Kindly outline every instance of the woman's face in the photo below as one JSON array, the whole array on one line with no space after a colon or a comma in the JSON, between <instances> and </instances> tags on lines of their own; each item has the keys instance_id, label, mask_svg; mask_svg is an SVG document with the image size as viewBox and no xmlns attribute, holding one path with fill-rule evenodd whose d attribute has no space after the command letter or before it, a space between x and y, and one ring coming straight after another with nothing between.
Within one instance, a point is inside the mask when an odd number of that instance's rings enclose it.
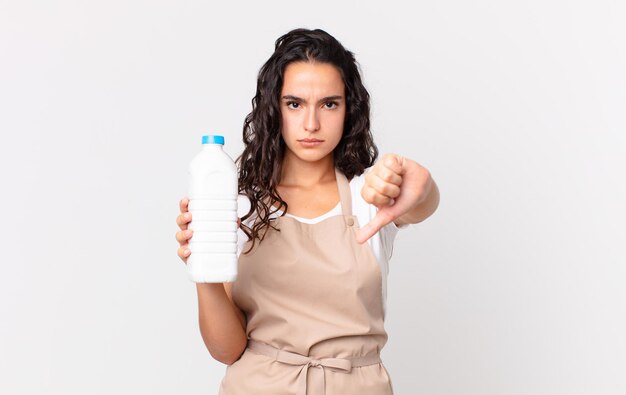
<instances>
[{"instance_id":1,"label":"woman's face","mask_svg":"<svg viewBox=\"0 0 626 395\"><path fill-rule=\"evenodd\" d=\"M294 156L300 160L308 162L315 162L330 156L342 137L346 108L344 84L339 71L334 65L326 63L300 62L289 63L285 69L280 101L282 124L281 134L286 144L286 155Z\"/></svg>"}]
</instances>

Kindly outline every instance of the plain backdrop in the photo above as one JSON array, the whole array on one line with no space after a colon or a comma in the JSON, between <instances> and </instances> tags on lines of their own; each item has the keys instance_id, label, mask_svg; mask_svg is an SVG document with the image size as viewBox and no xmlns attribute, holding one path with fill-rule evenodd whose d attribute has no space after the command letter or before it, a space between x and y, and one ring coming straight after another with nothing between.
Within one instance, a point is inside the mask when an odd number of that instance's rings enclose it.
<instances>
[{"instance_id":1,"label":"plain backdrop","mask_svg":"<svg viewBox=\"0 0 626 395\"><path fill-rule=\"evenodd\" d=\"M626 394L626 63L626 4L621 0L437 1L403 2L322 1L308 2L109 1L105 2L0 0L0 218L2 222L0 281L0 394L216 394L226 366L213 360L203 344L198 327L196 291L176 253L178 203L187 191L187 165L200 147L201 134L224 133L227 152L235 158L241 151L242 121L251 108L259 68L273 51L275 39L295 27L324 28L355 54L372 98L372 130L381 152L403 153L431 171L441 191L441 203L435 215L398 235L389 273L386 329L390 339L381 353L397 394L459 395Z\"/></svg>"}]
</instances>

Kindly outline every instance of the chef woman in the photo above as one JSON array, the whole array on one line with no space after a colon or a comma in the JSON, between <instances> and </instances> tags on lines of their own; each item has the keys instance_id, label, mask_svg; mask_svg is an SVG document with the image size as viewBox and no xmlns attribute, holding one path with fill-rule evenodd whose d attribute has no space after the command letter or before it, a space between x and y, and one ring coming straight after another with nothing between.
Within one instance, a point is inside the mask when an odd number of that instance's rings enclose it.
<instances>
[{"instance_id":1,"label":"chef woman","mask_svg":"<svg viewBox=\"0 0 626 395\"><path fill-rule=\"evenodd\" d=\"M399 229L423 221L435 211L439 202L439 191L429 171L415 161L398 154L388 153L379 158L371 133L369 95L363 84L355 56L324 30L295 29L277 38L274 52L260 70L251 112L245 119L243 131L244 151L238 159L239 211L240 218L238 276L233 283L197 283L200 331L205 344L213 358L228 365L219 390L219 395L364 395L393 395L391 380L379 354L388 339L384 326L387 271L395 236ZM186 227L192 218L188 210L188 198L182 198L177 223L178 255L185 263L190 254L188 243L194 233Z\"/></svg>"}]
</instances>

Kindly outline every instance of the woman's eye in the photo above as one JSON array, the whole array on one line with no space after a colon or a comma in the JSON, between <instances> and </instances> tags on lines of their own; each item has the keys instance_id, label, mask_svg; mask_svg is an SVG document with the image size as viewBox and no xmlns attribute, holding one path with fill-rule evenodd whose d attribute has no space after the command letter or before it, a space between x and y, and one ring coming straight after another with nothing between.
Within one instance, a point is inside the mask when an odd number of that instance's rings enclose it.
<instances>
[{"instance_id":1,"label":"woman's eye","mask_svg":"<svg viewBox=\"0 0 626 395\"><path fill-rule=\"evenodd\" d=\"M333 102L328 102L324 105L326 105L326 108L335 108L337 105L337 103Z\"/></svg>"},{"instance_id":2,"label":"woman's eye","mask_svg":"<svg viewBox=\"0 0 626 395\"><path fill-rule=\"evenodd\" d=\"M294 102L288 102L287 105L288 107L293 108L293 109L298 108L299 104L300 103Z\"/></svg>"}]
</instances>

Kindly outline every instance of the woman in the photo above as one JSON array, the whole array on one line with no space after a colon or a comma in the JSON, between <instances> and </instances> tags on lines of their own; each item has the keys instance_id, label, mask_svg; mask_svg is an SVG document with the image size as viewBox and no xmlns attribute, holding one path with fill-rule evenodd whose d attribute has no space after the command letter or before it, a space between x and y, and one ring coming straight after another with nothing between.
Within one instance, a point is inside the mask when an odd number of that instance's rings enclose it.
<instances>
[{"instance_id":1,"label":"woman","mask_svg":"<svg viewBox=\"0 0 626 395\"><path fill-rule=\"evenodd\" d=\"M337 40L322 30L295 29L277 39L274 53L260 70L253 109L244 122L244 151L237 161L239 166L240 214L238 278L234 283L198 283L199 319L202 337L211 355L228 366L220 388L221 395L280 394L393 394L391 381L378 355L388 339L384 326L387 265L394 237L399 227L423 221L435 211L439 200L438 189L429 172L414 161L396 154L388 154L375 163L378 152L371 135L369 117L369 95L362 83L355 58ZM185 263L189 255L188 242L193 233L186 228L191 219L187 209L188 198L180 201L181 213L177 220L178 255Z\"/></svg>"}]
</instances>

